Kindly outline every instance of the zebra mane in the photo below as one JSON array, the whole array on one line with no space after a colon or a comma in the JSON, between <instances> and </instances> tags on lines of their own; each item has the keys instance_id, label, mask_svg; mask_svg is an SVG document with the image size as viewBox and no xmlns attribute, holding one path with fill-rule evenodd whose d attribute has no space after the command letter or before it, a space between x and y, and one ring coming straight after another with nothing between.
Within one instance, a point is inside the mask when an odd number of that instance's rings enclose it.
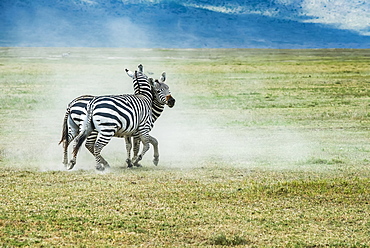
<instances>
[{"instance_id":1,"label":"zebra mane","mask_svg":"<svg viewBox=\"0 0 370 248\"><path fill-rule=\"evenodd\" d=\"M146 75L141 72L135 71L135 75L133 79L134 87L134 94L137 95L141 95L153 100L153 94L151 88L152 88L150 84Z\"/></svg>"}]
</instances>

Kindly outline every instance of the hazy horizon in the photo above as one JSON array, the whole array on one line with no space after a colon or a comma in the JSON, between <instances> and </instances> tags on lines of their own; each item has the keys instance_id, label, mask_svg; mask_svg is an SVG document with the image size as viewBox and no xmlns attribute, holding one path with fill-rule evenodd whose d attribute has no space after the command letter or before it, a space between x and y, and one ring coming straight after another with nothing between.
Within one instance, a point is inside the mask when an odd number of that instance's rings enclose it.
<instances>
[{"instance_id":1,"label":"hazy horizon","mask_svg":"<svg viewBox=\"0 0 370 248\"><path fill-rule=\"evenodd\" d=\"M290 0L251 0L247 1L241 0L227 1L215 0L211 1L189 0L143 0L139 1L127 0L120 1L86 0L52 0L48 1L36 0L5 0L0 3L0 46L5 47L113 47L136 48L263 48L282 49L335 48L370 48L370 4L364 1Z\"/></svg>"}]
</instances>

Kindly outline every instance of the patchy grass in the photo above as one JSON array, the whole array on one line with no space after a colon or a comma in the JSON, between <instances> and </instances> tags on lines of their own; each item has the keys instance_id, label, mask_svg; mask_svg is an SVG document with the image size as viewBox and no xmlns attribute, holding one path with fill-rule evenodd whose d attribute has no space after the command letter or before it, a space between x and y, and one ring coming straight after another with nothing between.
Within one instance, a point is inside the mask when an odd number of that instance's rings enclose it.
<instances>
[{"instance_id":1,"label":"patchy grass","mask_svg":"<svg viewBox=\"0 0 370 248\"><path fill-rule=\"evenodd\" d=\"M370 225L368 216L370 199L369 159L370 83L369 50L261 50L215 49L193 50L101 49L69 48L71 56L63 58L64 48L1 48L0 53L0 88L1 92L0 153L0 243L6 247L30 246L34 247L55 246L105 247L140 246L152 247L217 246L273 247L369 247ZM126 67L131 69L139 63L143 63L147 72L157 74L166 69L171 90L177 101L175 108L167 111L153 131L160 129L161 162L158 167L152 166L150 160L143 161L144 168L123 169L123 145L106 147L104 155L111 163L113 169L103 174L93 171L93 157L81 155L75 170L66 172L60 165L63 150L57 146L66 103L80 94L107 94L132 92L132 86L122 70Z\"/></svg>"},{"instance_id":2,"label":"patchy grass","mask_svg":"<svg viewBox=\"0 0 370 248\"><path fill-rule=\"evenodd\" d=\"M290 172L258 171L252 172L242 169L209 167L190 171L155 169L122 170L103 175L78 171L70 173L64 172L46 172L18 171L6 169L1 173L2 182L7 186L2 188L1 215L2 243L12 246L31 246L83 244L87 246L122 246L126 245L163 246L226 245L275 246L328 246L337 247L342 245L368 247L369 223L367 216L370 201L369 196L370 181L366 178L337 176L325 178L319 175L298 173L294 175Z\"/></svg>"}]
</instances>

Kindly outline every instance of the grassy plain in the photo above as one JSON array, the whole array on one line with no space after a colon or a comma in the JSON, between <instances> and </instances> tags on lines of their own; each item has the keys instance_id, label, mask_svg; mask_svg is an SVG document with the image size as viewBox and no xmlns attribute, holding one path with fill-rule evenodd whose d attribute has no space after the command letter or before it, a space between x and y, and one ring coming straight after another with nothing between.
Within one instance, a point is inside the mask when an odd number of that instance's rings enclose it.
<instances>
[{"instance_id":1,"label":"grassy plain","mask_svg":"<svg viewBox=\"0 0 370 248\"><path fill-rule=\"evenodd\" d=\"M211 246L215 245L253 247L370 247L370 146L369 142L370 106L370 50L215 50L113 49L65 48L0 48L0 113L2 117L0 124L0 182L0 244L5 247L27 246L108 247L131 246L160 247ZM166 69L171 90L177 101L173 110L166 109L153 131L160 142L161 161L158 167L151 165L149 153L141 168L124 169L123 141L117 141L105 149L104 153L113 168L107 173L97 173L94 169L94 161L90 155L82 153L74 170L65 172L61 166L62 148L57 146L66 104L80 94L115 94L132 92L132 86L122 70L126 67L133 69L142 62L147 70L157 76ZM70 56L62 58L62 53L70 51Z\"/></svg>"}]
</instances>

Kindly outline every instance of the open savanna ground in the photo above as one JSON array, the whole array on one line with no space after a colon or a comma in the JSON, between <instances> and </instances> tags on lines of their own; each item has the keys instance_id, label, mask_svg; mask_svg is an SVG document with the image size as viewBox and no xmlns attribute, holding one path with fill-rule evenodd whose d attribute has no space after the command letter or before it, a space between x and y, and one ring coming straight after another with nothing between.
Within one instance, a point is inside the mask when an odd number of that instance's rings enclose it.
<instances>
[{"instance_id":1,"label":"open savanna ground","mask_svg":"<svg viewBox=\"0 0 370 248\"><path fill-rule=\"evenodd\" d=\"M5 247L28 246L112 247L116 246L173 247L226 245L256 247L370 247L370 132L370 50L265 50L213 49L197 50L64 48L0 48L0 113L2 117L0 124L0 244ZM82 147L75 169L66 172L62 164L62 147L58 145L66 106L73 98L83 94L103 95L129 93L133 92L131 79L123 72L125 68L134 70L139 63L143 63L145 72L151 77L158 78L163 70L167 72L167 82L176 101L174 109L166 108L151 133L160 141L160 162L156 168L152 163L152 149L147 153L140 168L127 169L124 162L126 157L123 139L114 139L103 151L103 155L111 165L111 169L103 173L96 172L94 158Z\"/></svg>"}]
</instances>

